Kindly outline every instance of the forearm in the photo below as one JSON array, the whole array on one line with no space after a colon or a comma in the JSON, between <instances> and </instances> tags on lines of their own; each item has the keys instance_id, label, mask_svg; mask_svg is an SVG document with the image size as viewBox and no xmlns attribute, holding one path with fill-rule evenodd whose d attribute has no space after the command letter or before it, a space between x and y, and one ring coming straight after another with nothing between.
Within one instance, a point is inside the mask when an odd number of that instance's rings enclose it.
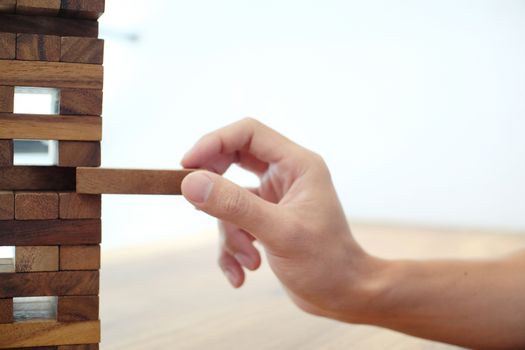
<instances>
[{"instance_id":1,"label":"forearm","mask_svg":"<svg viewBox=\"0 0 525 350\"><path fill-rule=\"evenodd\" d=\"M373 289L371 300L362 316L363 322L393 329L420 337L451 343L474 348L521 349L525 348L525 255L522 254L499 260L473 261L429 261L425 262L407 261L398 261L384 262L383 267L371 285Z\"/></svg>"}]
</instances>

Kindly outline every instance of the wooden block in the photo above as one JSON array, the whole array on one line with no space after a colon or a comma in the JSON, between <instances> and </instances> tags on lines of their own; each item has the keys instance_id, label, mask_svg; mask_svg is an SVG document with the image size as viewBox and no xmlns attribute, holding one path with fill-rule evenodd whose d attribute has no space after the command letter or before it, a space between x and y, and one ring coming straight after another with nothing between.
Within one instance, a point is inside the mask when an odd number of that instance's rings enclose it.
<instances>
[{"instance_id":1,"label":"wooden block","mask_svg":"<svg viewBox=\"0 0 525 350\"><path fill-rule=\"evenodd\" d=\"M58 347L56 346L42 346L44 347L39 346L38 347L20 348L11 348L8 350L58 350Z\"/></svg>"},{"instance_id":2,"label":"wooden block","mask_svg":"<svg viewBox=\"0 0 525 350\"><path fill-rule=\"evenodd\" d=\"M0 221L0 246L12 246L75 245L81 245L100 244L101 240L101 221L98 219L85 219L81 220L52 220L20 221L16 220L6 221Z\"/></svg>"},{"instance_id":3,"label":"wooden block","mask_svg":"<svg viewBox=\"0 0 525 350\"><path fill-rule=\"evenodd\" d=\"M12 323L13 321L13 300L14 299L11 298L7 299L0 299L0 324L7 323Z\"/></svg>"},{"instance_id":4,"label":"wooden block","mask_svg":"<svg viewBox=\"0 0 525 350\"><path fill-rule=\"evenodd\" d=\"M59 272L43 272L21 273L0 273L0 298L40 296L75 296L98 295L99 291L99 271L61 271Z\"/></svg>"},{"instance_id":5,"label":"wooden block","mask_svg":"<svg viewBox=\"0 0 525 350\"><path fill-rule=\"evenodd\" d=\"M10 349L16 347L31 347L61 345L65 345L91 343L96 343L100 342L100 321L93 321L66 323L51 321L42 321L38 322L22 322L0 325L0 349Z\"/></svg>"},{"instance_id":6,"label":"wooden block","mask_svg":"<svg viewBox=\"0 0 525 350\"><path fill-rule=\"evenodd\" d=\"M22 139L45 140L68 140L91 141L100 141L102 137L102 118L94 116L60 116L21 114L16 114L0 113L0 139Z\"/></svg>"},{"instance_id":7,"label":"wooden block","mask_svg":"<svg viewBox=\"0 0 525 350\"><path fill-rule=\"evenodd\" d=\"M77 63L92 64L103 64L104 48L104 41L100 39L80 37L62 37L61 42L61 52L60 61L63 62Z\"/></svg>"},{"instance_id":8,"label":"wooden block","mask_svg":"<svg viewBox=\"0 0 525 350\"><path fill-rule=\"evenodd\" d=\"M17 192L15 195L15 220L52 220L58 218L59 204L58 193L54 192Z\"/></svg>"},{"instance_id":9,"label":"wooden block","mask_svg":"<svg viewBox=\"0 0 525 350\"><path fill-rule=\"evenodd\" d=\"M38 190L43 191L47 190L56 191L75 191L75 168L39 166L17 166L15 167L5 167L0 169L0 190Z\"/></svg>"},{"instance_id":10,"label":"wooden block","mask_svg":"<svg viewBox=\"0 0 525 350\"><path fill-rule=\"evenodd\" d=\"M14 87L6 86L0 86L0 112L11 113L13 112L14 100Z\"/></svg>"},{"instance_id":11,"label":"wooden block","mask_svg":"<svg viewBox=\"0 0 525 350\"><path fill-rule=\"evenodd\" d=\"M94 195L80 194L71 192L59 193L59 215L60 219L97 219L101 218L101 195Z\"/></svg>"},{"instance_id":12,"label":"wooden block","mask_svg":"<svg viewBox=\"0 0 525 350\"><path fill-rule=\"evenodd\" d=\"M17 0L16 9L16 13L21 14L35 15L46 16L55 16L59 13L61 5L60 0Z\"/></svg>"},{"instance_id":13,"label":"wooden block","mask_svg":"<svg viewBox=\"0 0 525 350\"><path fill-rule=\"evenodd\" d=\"M122 169L92 168L79 167L77 170L77 193L94 194L168 194L176 195L181 194L180 186L183 178L194 170L154 170Z\"/></svg>"},{"instance_id":14,"label":"wooden block","mask_svg":"<svg viewBox=\"0 0 525 350\"><path fill-rule=\"evenodd\" d=\"M56 36L33 34L17 34L16 59L20 60L43 61L60 61L61 41L60 37Z\"/></svg>"},{"instance_id":15,"label":"wooden block","mask_svg":"<svg viewBox=\"0 0 525 350\"><path fill-rule=\"evenodd\" d=\"M71 36L94 37L98 37L98 23L97 21L41 16L33 16L13 14L0 14L0 32L19 33L39 34L63 36Z\"/></svg>"},{"instance_id":16,"label":"wooden block","mask_svg":"<svg viewBox=\"0 0 525 350\"><path fill-rule=\"evenodd\" d=\"M61 89L60 104L60 114L67 115L87 115L100 116L102 113L102 108L103 94L102 90L84 89Z\"/></svg>"},{"instance_id":17,"label":"wooden block","mask_svg":"<svg viewBox=\"0 0 525 350\"><path fill-rule=\"evenodd\" d=\"M14 13L16 9L16 0L0 0L0 13Z\"/></svg>"},{"instance_id":18,"label":"wooden block","mask_svg":"<svg viewBox=\"0 0 525 350\"><path fill-rule=\"evenodd\" d=\"M82 270L99 270L101 257L100 254L100 245L71 246L63 246L60 247L60 270L64 271L71 270L69 271Z\"/></svg>"},{"instance_id":19,"label":"wooden block","mask_svg":"<svg viewBox=\"0 0 525 350\"><path fill-rule=\"evenodd\" d=\"M101 65L81 64L57 62L43 62L8 60L0 60L0 85L17 86L32 86L62 88L80 88L101 90L103 87L103 68Z\"/></svg>"},{"instance_id":20,"label":"wooden block","mask_svg":"<svg viewBox=\"0 0 525 350\"><path fill-rule=\"evenodd\" d=\"M77 167L81 166L88 167L98 167L101 163L101 153L100 142L78 141L59 141L59 160L58 165L68 167Z\"/></svg>"},{"instance_id":21,"label":"wooden block","mask_svg":"<svg viewBox=\"0 0 525 350\"><path fill-rule=\"evenodd\" d=\"M15 59L16 55L16 34L10 33L0 33L0 59Z\"/></svg>"},{"instance_id":22,"label":"wooden block","mask_svg":"<svg viewBox=\"0 0 525 350\"><path fill-rule=\"evenodd\" d=\"M12 140L0 140L0 167L13 166L14 157L14 153L13 142Z\"/></svg>"},{"instance_id":23,"label":"wooden block","mask_svg":"<svg viewBox=\"0 0 525 350\"><path fill-rule=\"evenodd\" d=\"M63 296L58 298L57 315L57 320L60 322L94 321L99 319L99 296Z\"/></svg>"},{"instance_id":24,"label":"wooden block","mask_svg":"<svg viewBox=\"0 0 525 350\"><path fill-rule=\"evenodd\" d=\"M83 18L95 20L99 18L104 12L105 8L105 0L62 0L61 11L61 16Z\"/></svg>"},{"instance_id":25,"label":"wooden block","mask_svg":"<svg viewBox=\"0 0 525 350\"><path fill-rule=\"evenodd\" d=\"M99 344L85 344L83 345L75 345L63 346L59 346L57 350L99 350Z\"/></svg>"},{"instance_id":26,"label":"wooden block","mask_svg":"<svg viewBox=\"0 0 525 350\"><path fill-rule=\"evenodd\" d=\"M0 191L0 220L13 220L14 218L14 193L10 191Z\"/></svg>"},{"instance_id":27,"label":"wooden block","mask_svg":"<svg viewBox=\"0 0 525 350\"><path fill-rule=\"evenodd\" d=\"M15 264L16 272L45 272L58 271L59 265L59 250L58 246L19 246L15 248L16 250L15 257L16 261Z\"/></svg>"}]
</instances>

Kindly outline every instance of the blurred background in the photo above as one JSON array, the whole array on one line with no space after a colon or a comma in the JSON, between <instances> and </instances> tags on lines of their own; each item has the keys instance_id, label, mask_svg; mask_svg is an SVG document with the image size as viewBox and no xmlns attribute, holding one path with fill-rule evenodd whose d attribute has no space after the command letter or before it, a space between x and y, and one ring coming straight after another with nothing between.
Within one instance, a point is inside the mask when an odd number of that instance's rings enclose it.
<instances>
[{"instance_id":1,"label":"blurred background","mask_svg":"<svg viewBox=\"0 0 525 350\"><path fill-rule=\"evenodd\" d=\"M525 231L525 1L509 1L400 1L382 0L362 1L332 0L316 1L294 0L238 1L110 0L101 21L101 36L106 40L105 61L103 167L178 168L181 157L201 135L246 116L254 116L299 143L323 155L331 169L337 190L351 221L435 227ZM213 220L195 210L181 198L165 197L105 196L103 208L104 249L166 240L216 228ZM257 179L235 168L226 175L242 185L256 185Z\"/></svg>"}]
</instances>

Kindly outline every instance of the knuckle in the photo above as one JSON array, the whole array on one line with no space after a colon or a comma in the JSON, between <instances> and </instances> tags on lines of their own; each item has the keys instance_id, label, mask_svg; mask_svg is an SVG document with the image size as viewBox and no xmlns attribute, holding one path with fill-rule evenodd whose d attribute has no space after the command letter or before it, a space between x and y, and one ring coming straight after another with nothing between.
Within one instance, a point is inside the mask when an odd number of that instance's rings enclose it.
<instances>
[{"instance_id":1,"label":"knuckle","mask_svg":"<svg viewBox=\"0 0 525 350\"><path fill-rule=\"evenodd\" d=\"M231 189L233 190L228 190L223 193L222 207L221 209L227 217L234 217L242 215L249 211L249 203L243 195L240 190L236 189Z\"/></svg>"}]
</instances>

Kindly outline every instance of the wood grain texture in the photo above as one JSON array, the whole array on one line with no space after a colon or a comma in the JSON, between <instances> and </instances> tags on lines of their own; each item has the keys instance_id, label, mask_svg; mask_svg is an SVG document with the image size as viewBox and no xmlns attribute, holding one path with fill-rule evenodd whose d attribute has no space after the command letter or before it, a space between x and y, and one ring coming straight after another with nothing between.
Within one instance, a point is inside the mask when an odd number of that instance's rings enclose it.
<instances>
[{"instance_id":1,"label":"wood grain texture","mask_svg":"<svg viewBox=\"0 0 525 350\"><path fill-rule=\"evenodd\" d=\"M98 167L101 163L101 151L100 142L78 141L59 141L59 158L58 165L68 167Z\"/></svg>"},{"instance_id":2,"label":"wood grain texture","mask_svg":"<svg viewBox=\"0 0 525 350\"><path fill-rule=\"evenodd\" d=\"M62 88L80 88L101 90L103 87L103 67L99 65L53 62L17 61L19 60L0 60L0 85L15 86L32 86Z\"/></svg>"},{"instance_id":3,"label":"wood grain texture","mask_svg":"<svg viewBox=\"0 0 525 350\"><path fill-rule=\"evenodd\" d=\"M62 0L61 9L61 15L70 17L74 17L90 19L94 20L99 18L104 12L105 8L105 0Z\"/></svg>"},{"instance_id":4,"label":"wood grain texture","mask_svg":"<svg viewBox=\"0 0 525 350\"><path fill-rule=\"evenodd\" d=\"M13 322L13 301L12 297L7 299L0 299L0 324Z\"/></svg>"},{"instance_id":5,"label":"wood grain texture","mask_svg":"<svg viewBox=\"0 0 525 350\"><path fill-rule=\"evenodd\" d=\"M0 86L0 112L11 113L13 112L14 102L14 87L10 86Z\"/></svg>"},{"instance_id":6,"label":"wood grain texture","mask_svg":"<svg viewBox=\"0 0 525 350\"><path fill-rule=\"evenodd\" d=\"M60 270L65 271L94 270L99 270L101 265L101 254L99 245L70 246L64 245L60 247Z\"/></svg>"},{"instance_id":7,"label":"wood grain texture","mask_svg":"<svg viewBox=\"0 0 525 350\"><path fill-rule=\"evenodd\" d=\"M81 220L52 220L20 221L16 220L6 221L0 221L0 246L5 246L64 245L82 245L99 244L101 241L101 221L98 219L85 219Z\"/></svg>"},{"instance_id":8,"label":"wood grain texture","mask_svg":"<svg viewBox=\"0 0 525 350\"><path fill-rule=\"evenodd\" d=\"M59 346L57 350L99 350L99 344L86 344L82 345L75 345Z\"/></svg>"},{"instance_id":9,"label":"wood grain texture","mask_svg":"<svg viewBox=\"0 0 525 350\"><path fill-rule=\"evenodd\" d=\"M89 115L100 116L102 113L102 108L103 94L102 90L84 89L61 89L60 104L60 114L67 115Z\"/></svg>"},{"instance_id":10,"label":"wood grain texture","mask_svg":"<svg viewBox=\"0 0 525 350\"><path fill-rule=\"evenodd\" d=\"M177 195L181 193L180 185L184 177L193 170L154 170L120 169L93 168L78 167L77 170L77 193L94 194L165 194Z\"/></svg>"},{"instance_id":11,"label":"wood grain texture","mask_svg":"<svg viewBox=\"0 0 525 350\"><path fill-rule=\"evenodd\" d=\"M61 5L60 0L17 0L16 9L16 13L21 14L35 15L46 16L55 16L59 13Z\"/></svg>"},{"instance_id":12,"label":"wood grain texture","mask_svg":"<svg viewBox=\"0 0 525 350\"><path fill-rule=\"evenodd\" d=\"M73 116L16 114L0 113L0 139L15 139L60 140L99 141L102 137L102 118L94 116Z\"/></svg>"},{"instance_id":13,"label":"wood grain texture","mask_svg":"<svg viewBox=\"0 0 525 350\"><path fill-rule=\"evenodd\" d=\"M38 34L66 36L98 37L98 22L86 20L41 16L20 15L8 14L0 14L0 32Z\"/></svg>"},{"instance_id":14,"label":"wood grain texture","mask_svg":"<svg viewBox=\"0 0 525 350\"><path fill-rule=\"evenodd\" d=\"M19 60L42 61L53 61L57 62L60 61L61 46L61 41L60 37L56 36L33 34L17 34L16 55L16 59Z\"/></svg>"},{"instance_id":15,"label":"wood grain texture","mask_svg":"<svg viewBox=\"0 0 525 350\"><path fill-rule=\"evenodd\" d=\"M16 34L12 33L0 33L0 59L15 59L16 55Z\"/></svg>"},{"instance_id":16,"label":"wood grain texture","mask_svg":"<svg viewBox=\"0 0 525 350\"><path fill-rule=\"evenodd\" d=\"M80 194L72 192L59 193L59 215L60 219L97 219L101 218L101 195Z\"/></svg>"},{"instance_id":17,"label":"wood grain texture","mask_svg":"<svg viewBox=\"0 0 525 350\"><path fill-rule=\"evenodd\" d=\"M75 191L75 168L39 166L17 166L15 167L6 167L0 168L0 190L36 190Z\"/></svg>"},{"instance_id":18,"label":"wood grain texture","mask_svg":"<svg viewBox=\"0 0 525 350\"><path fill-rule=\"evenodd\" d=\"M16 9L16 0L0 0L0 13L14 13Z\"/></svg>"},{"instance_id":19,"label":"wood grain texture","mask_svg":"<svg viewBox=\"0 0 525 350\"><path fill-rule=\"evenodd\" d=\"M52 321L42 321L40 322L21 322L17 323L0 325L0 349L7 349L15 347L29 347L76 344L83 343L96 343L100 341L100 321L92 321L68 323L64 323Z\"/></svg>"},{"instance_id":20,"label":"wood grain texture","mask_svg":"<svg viewBox=\"0 0 525 350\"><path fill-rule=\"evenodd\" d=\"M0 273L0 298L40 296L75 296L98 295L99 291L99 271L61 271L59 272L44 272L22 273Z\"/></svg>"},{"instance_id":21,"label":"wood grain texture","mask_svg":"<svg viewBox=\"0 0 525 350\"><path fill-rule=\"evenodd\" d=\"M59 202L58 193L54 192L15 192L15 220L52 220L58 218L59 208Z\"/></svg>"},{"instance_id":22,"label":"wood grain texture","mask_svg":"<svg viewBox=\"0 0 525 350\"><path fill-rule=\"evenodd\" d=\"M16 272L47 272L58 271L59 267L59 246L16 246L15 263Z\"/></svg>"},{"instance_id":23,"label":"wood grain texture","mask_svg":"<svg viewBox=\"0 0 525 350\"><path fill-rule=\"evenodd\" d=\"M0 140L0 167L13 166L14 158L14 154L13 141L11 140Z\"/></svg>"},{"instance_id":24,"label":"wood grain texture","mask_svg":"<svg viewBox=\"0 0 525 350\"><path fill-rule=\"evenodd\" d=\"M63 296L58 298L57 311L57 320L60 322L94 321L99 319L99 296Z\"/></svg>"},{"instance_id":25,"label":"wood grain texture","mask_svg":"<svg viewBox=\"0 0 525 350\"><path fill-rule=\"evenodd\" d=\"M11 191L0 191L0 220L13 220L14 218L14 193Z\"/></svg>"},{"instance_id":26,"label":"wood grain texture","mask_svg":"<svg viewBox=\"0 0 525 350\"><path fill-rule=\"evenodd\" d=\"M62 37L61 42L61 52L60 61L63 62L77 63L92 64L103 64L104 50L104 41L100 39L80 37Z\"/></svg>"}]
</instances>

